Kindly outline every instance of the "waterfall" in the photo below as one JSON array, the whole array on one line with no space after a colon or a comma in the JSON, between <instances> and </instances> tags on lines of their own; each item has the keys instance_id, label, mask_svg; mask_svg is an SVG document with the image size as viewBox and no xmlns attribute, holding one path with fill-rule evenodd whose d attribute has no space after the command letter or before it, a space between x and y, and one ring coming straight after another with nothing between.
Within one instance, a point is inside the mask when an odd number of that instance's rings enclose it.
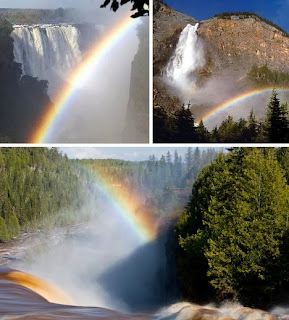
<instances>
[{"instance_id":1,"label":"waterfall","mask_svg":"<svg viewBox=\"0 0 289 320\"><path fill-rule=\"evenodd\" d=\"M189 24L182 31L174 53L169 62L166 68L165 72L166 76L171 84L183 93L190 90L196 86L196 78L194 72L199 68L205 65L205 60L203 48L198 38L197 31L199 25L198 23L193 26Z\"/></svg>"},{"instance_id":2,"label":"waterfall","mask_svg":"<svg viewBox=\"0 0 289 320\"><path fill-rule=\"evenodd\" d=\"M14 40L14 52L15 62L21 63L22 65L23 74L37 77L41 80L49 80L49 93L53 93L64 77L80 61L82 56L79 44L80 33L76 27L72 25L15 25L12 37Z\"/></svg>"}]
</instances>

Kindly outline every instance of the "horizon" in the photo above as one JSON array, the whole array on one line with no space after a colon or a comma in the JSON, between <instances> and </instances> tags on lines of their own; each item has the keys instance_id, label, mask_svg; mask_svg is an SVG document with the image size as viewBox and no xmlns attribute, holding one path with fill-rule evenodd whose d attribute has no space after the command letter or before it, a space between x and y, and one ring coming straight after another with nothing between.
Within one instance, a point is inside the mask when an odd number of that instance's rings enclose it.
<instances>
[{"instance_id":1,"label":"horizon","mask_svg":"<svg viewBox=\"0 0 289 320\"><path fill-rule=\"evenodd\" d=\"M167 152L169 151L173 158L175 150L177 150L179 156L181 156L184 160L185 153L189 147L156 147L152 146L152 147L95 147L60 147L57 149L67 155L69 159L90 160L90 159L97 160L120 160L137 162L140 161L148 161L150 156L155 155L157 159L160 159L162 155L166 156ZM191 147L193 151L197 148L201 151L204 151L211 148L209 147ZM224 151L224 148L220 147L214 147L212 148L218 151Z\"/></svg>"}]
</instances>

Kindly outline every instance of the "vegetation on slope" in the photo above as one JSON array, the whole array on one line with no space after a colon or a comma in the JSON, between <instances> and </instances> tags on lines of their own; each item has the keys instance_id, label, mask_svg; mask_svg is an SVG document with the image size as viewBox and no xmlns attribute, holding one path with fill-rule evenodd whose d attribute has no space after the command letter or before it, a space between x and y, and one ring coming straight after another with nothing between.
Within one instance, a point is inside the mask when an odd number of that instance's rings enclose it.
<instances>
[{"instance_id":1,"label":"vegetation on slope","mask_svg":"<svg viewBox=\"0 0 289 320\"><path fill-rule=\"evenodd\" d=\"M0 242L5 241L18 236L21 230L35 230L67 225L90 218L92 214L89 209L83 214L81 208L93 199L96 208L102 204L103 196L101 189L104 185L96 177L103 176L108 184L123 187L138 192L143 198L143 207L137 209L147 209L154 214L168 214L183 207L184 203L188 201L192 185L201 169L216 157L216 150L210 150L200 151L197 147L194 151L189 147L184 160L175 152L173 157L169 152L158 159L153 155L147 161L135 162L111 159L105 160L70 160L61 154L54 148L2 148L0 150Z\"/></svg>"},{"instance_id":2,"label":"vegetation on slope","mask_svg":"<svg viewBox=\"0 0 289 320\"><path fill-rule=\"evenodd\" d=\"M289 203L288 170L289 150L284 148L275 150L271 148L237 148L226 154L219 155L216 160L202 171L193 187L191 200L183 212L177 225L176 232L179 240L178 255L179 274L181 279L184 296L192 301L206 300L216 296L218 300L231 299L253 306L262 307L270 305L281 291L289 289L289 253L288 249L289 239L289 228L288 221Z\"/></svg>"},{"instance_id":3,"label":"vegetation on slope","mask_svg":"<svg viewBox=\"0 0 289 320\"><path fill-rule=\"evenodd\" d=\"M234 16L239 18L240 19L254 18L255 19L259 21L265 22L267 24L272 26L278 30L283 34L283 36L289 37L289 34L283 29L271 21L268 20L254 13L246 12L224 12L226 13L217 14L216 13L214 17L221 19L232 19Z\"/></svg>"},{"instance_id":4,"label":"vegetation on slope","mask_svg":"<svg viewBox=\"0 0 289 320\"><path fill-rule=\"evenodd\" d=\"M25 229L36 230L40 228L47 228L57 225L64 225L69 224L78 219L78 217L69 213L76 212L82 205L86 198L83 186L84 182L83 178L78 176L76 171L67 157L62 155L54 148L50 149L42 148L0 148L0 170L1 174L0 185L0 241L6 241L19 235L20 229L25 230Z\"/></svg>"},{"instance_id":5,"label":"vegetation on slope","mask_svg":"<svg viewBox=\"0 0 289 320\"><path fill-rule=\"evenodd\" d=\"M251 79L258 87L271 86L285 87L289 87L289 74L284 72L282 72L275 70L270 70L267 65L265 65L258 67L257 65L253 65L251 69L250 69L248 73L249 79Z\"/></svg>"},{"instance_id":6,"label":"vegetation on slope","mask_svg":"<svg viewBox=\"0 0 289 320\"><path fill-rule=\"evenodd\" d=\"M72 9L67 9L59 8L55 10L42 9L0 9L0 19L4 19L9 21L10 23L23 24L27 24L50 23L58 23L73 20L74 10Z\"/></svg>"},{"instance_id":7,"label":"vegetation on slope","mask_svg":"<svg viewBox=\"0 0 289 320\"><path fill-rule=\"evenodd\" d=\"M273 90L267 109L265 121L257 121L252 109L247 119L241 118L236 122L231 115L221 123L219 127L215 127L209 132L201 120L199 125L195 127L194 119L190 109L184 106L179 110L174 113L168 113L161 107L154 107L154 143L188 143L233 142L244 142L248 143L259 142L269 142L280 143L289 141L289 113L287 103L281 104L279 99L275 90Z\"/></svg>"}]
</instances>

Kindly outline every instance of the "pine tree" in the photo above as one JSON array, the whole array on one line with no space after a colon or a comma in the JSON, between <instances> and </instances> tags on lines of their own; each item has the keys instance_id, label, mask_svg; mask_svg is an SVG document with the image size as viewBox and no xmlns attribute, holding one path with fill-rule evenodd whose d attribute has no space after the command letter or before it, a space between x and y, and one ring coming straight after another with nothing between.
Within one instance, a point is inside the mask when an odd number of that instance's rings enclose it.
<instances>
[{"instance_id":1,"label":"pine tree","mask_svg":"<svg viewBox=\"0 0 289 320\"><path fill-rule=\"evenodd\" d=\"M257 123L255 115L253 109L251 109L250 112L248 119L248 125L247 123L248 129L246 135L246 141L244 142L254 142L256 139L258 135L258 123Z\"/></svg>"},{"instance_id":2,"label":"pine tree","mask_svg":"<svg viewBox=\"0 0 289 320\"><path fill-rule=\"evenodd\" d=\"M197 128L196 127L196 132L197 138L199 143L206 143L211 142L211 137L210 133L206 128L204 125L203 120L201 120Z\"/></svg>"},{"instance_id":3,"label":"pine tree","mask_svg":"<svg viewBox=\"0 0 289 320\"><path fill-rule=\"evenodd\" d=\"M270 101L268 105L267 112L266 125L266 129L269 142L286 142L288 138L289 126L287 104L280 105L280 100L278 99L276 90L274 89L271 96Z\"/></svg>"},{"instance_id":4,"label":"pine tree","mask_svg":"<svg viewBox=\"0 0 289 320\"><path fill-rule=\"evenodd\" d=\"M8 233L11 238L18 237L20 234L20 226L17 217L16 218L15 214L10 214L7 218L7 222L6 224Z\"/></svg>"},{"instance_id":5,"label":"pine tree","mask_svg":"<svg viewBox=\"0 0 289 320\"><path fill-rule=\"evenodd\" d=\"M179 255L182 283L189 298L195 298L195 289L198 295L205 287L207 296L212 288L219 299L229 299L240 300L248 304L261 306L270 301L271 297L284 285L288 285L289 271L285 272L283 267L288 265L288 236L289 188L286 182L285 173L278 162L275 149L265 148L236 148L226 155L220 155L214 163L203 170L193 188L193 197L178 224L177 231L179 238L180 251Z\"/></svg>"},{"instance_id":6,"label":"pine tree","mask_svg":"<svg viewBox=\"0 0 289 320\"><path fill-rule=\"evenodd\" d=\"M195 134L196 130L194 124L194 119L190 110L189 105L187 108L183 105L181 109L177 111L175 115L176 117L176 129L175 142L184 143L195 142L196 136Z\"/></svg>"},{"instance_id":7,"label":"pine tree","mask_svg":"<svg viewBox=\"0 0 289 320\"><path fill-rule=\"evenodd\" d=\"M5 242L9 240L10 239L8 231L6 225L4 218L0 216L0 242Z\"/></svg>"}]
</instances>

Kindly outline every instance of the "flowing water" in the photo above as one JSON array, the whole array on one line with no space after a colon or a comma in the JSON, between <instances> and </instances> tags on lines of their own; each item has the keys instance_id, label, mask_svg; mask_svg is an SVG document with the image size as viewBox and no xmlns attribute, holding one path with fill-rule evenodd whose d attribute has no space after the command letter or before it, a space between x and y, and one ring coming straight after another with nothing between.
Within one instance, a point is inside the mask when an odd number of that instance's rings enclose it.
<instances>
[{"instance_id":1,"label":"flowing water","mask_svg":"<svg viewBox=\"0 0 289 320\"><path fill-rule=\"evenodd\" d=\"M180 35L175 51L168 64L165 71L165 74L172 86L176 87L180 92L181 95L195 88L196 84L196 80L195 71L199 68L205 65L205 61L203 48L198 38L197 31L199 25L198 23L193 26L189 24L184 28Z\"/></svg>"},{"instance_id":2,"label":"flowing water","mask_svg":"<svg viewBox=\"0 0 289 320\"><path fill-rule=\"evenodd\" d=\"M69 319L91 319L114 320L208 320L279 320L285 320L289 318L285 315L276 315L260 310L256 310L243 307L237 304L228 303L218 308L209 305L204 307L188 303L178 303L162 309L154 314L129 314L103 308L93 307L80 307L73 305L73 302L67 303L67 297L57 289L44 281L33 276L16 270L0 268L0 319L4 320L23 319L56 319L60 320Z\"/></svg>"},{"instance_id":3,"label":"flowing water","mask_svg":"<svg viewBox=\"0 0 289 320\"><path fill-rule=\"evenodd\" d=\"M30 269L29 273L6 267L0 267L0 320L29 319L63 320L68 319L135 320L277 320L288 320L288 310L280 308L273 313L247 308L235 303L226 303L218 307L212 305L202 306L185 302L172 304L167 307L165 301L161 297L164 293L159 289L163 271L158 256L161 252L161 245L141 244L131 235L127 234L118 221L107 221L104 225L100 219L80 226L62 237L65 230L61 229L61 235L57 232L52 232L49 236L45 235L46 245L39 235L34 235L31 243L35 243L38 236L41 249L35 245L31 253L28 246L15 243L13 249L14 253L18 244L24 252L24 256L18 257L17 265L23 270ZM90 292L94 287L96 300L92 299ZM105 236L108 225L112 232ZM115 241L111 240L116 232L118 236ZM125 246L128 246L128 254L125 254ZM29 238L25 237L25 241L29 243ZM61 275L56 278L55 274ZM6 244L6 255L8 249Z\"/></svg>"},{"instance_id":4,"label":"flowing water","mask_svg":"<svg viewBox=\"0 0 289 320\"><path fill-rule=\"evenodd\" d=\"M63 84L64 79L82 59L82 55L83 39L88 35L80 33L84 28L80 28L74 25L62 24L58 25L50 24L45 25L15 25L12 37L14 40L14 52L15 62L21 63L23 74L37 77L41 80L48 80L49 84L49 93L53 94L60 85ZM95 31L96 34L96 26Z\"/></svg>"}]
</instances>

